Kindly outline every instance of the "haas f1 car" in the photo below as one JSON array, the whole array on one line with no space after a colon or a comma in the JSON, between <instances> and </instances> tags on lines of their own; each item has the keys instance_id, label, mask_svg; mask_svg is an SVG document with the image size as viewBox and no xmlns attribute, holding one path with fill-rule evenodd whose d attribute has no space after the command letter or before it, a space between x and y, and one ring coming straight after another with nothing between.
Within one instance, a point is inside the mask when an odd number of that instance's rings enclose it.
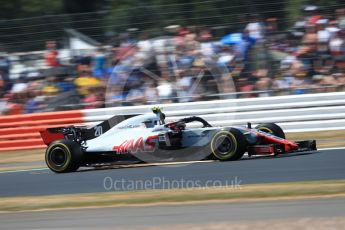
<instances>
[{"instance_id":1,"label":"haas f1 car","mask_svg":"<svg viewBox=\"0 0 345 230\"><path fill-rule=\"evenodd\" d=\"M91 128L73 126L65 127L49 128L40 132L43 140L47 147L45 155L46 164L51 170L57 173L74 172L81 166L95 166L115 162L124 161L124 159L134 159L144 162L178 161L182 159L194 160L211 159L223 161L232 161L240 159L247 152L248 156L257 155L275 155L296 152L316 150L316 140L294 141L287 140L283 131L279 126L273 123L265 123L252 128L249 122L247 126L213 127L205 120L196 116L184 118L173 122L165 122L165 114L158 108L154 108L152 113L137 115L117 115ZM199 127L191 128L189 123L200 123ZM192 158L183 158L190 155Z\"/></svg>"}]
</instances>

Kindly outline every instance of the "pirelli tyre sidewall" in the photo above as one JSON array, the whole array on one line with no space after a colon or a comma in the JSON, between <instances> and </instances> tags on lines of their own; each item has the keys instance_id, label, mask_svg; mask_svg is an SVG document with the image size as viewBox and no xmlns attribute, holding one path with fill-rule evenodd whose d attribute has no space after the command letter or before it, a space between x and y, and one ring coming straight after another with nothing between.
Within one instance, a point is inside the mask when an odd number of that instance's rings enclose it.
<instances>
[{"instance_id":1,"label":"pirelli tyre sidewall","mask_svg":"<svg viewBox=\"0 0 345 230\"><path fill-rule=\"evenodd\" d=\"M212 158L214 158L223 161L231 161L240 159L244 154L245 153L247 148L245 138L241 131L238 130L238 129L232 128L228 130L221 130L215 134L211 141L210 146L212 154Z\"/></svg>"},{"instance_id":2,"label":"pirelli tyre sidewall","mask_svg":"<svg viewBox=\"0 0 345 230\"><path fill-rule=\"evenodd\" d=\"M81 164L83 155L82 151L77 143L67 140L59 140L51 143L48 147L45 154L45 160L48 168L57 173L63 173L72 172L77 170Z\"/></svg>"},{"instance_id":3,"label":"pirelli tyre sidewall","mask_svg":"<svg viewBox=\"0 0 345 230\"><path fill-rule=\"evenodd\" d=\"M264 132L268 133L281 138L285 139L285 134L281 127L274 123L262 123L254 128Z\"/></svg>"}]
</instances>

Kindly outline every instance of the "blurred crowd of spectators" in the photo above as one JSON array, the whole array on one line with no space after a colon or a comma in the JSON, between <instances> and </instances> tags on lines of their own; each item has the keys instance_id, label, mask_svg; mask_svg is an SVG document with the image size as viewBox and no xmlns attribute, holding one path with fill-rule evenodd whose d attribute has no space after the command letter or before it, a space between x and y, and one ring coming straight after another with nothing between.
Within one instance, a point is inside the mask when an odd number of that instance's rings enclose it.
<instances>
[{"instance_id":1,"label":"blurred crowd of spectators","mask_svg":"<svg viewBox=\"0 0 345 230\"><path fill-rule=\"evenodd\" d=\"M293 94L302 94L312 92L326 92L344 90L345 80L345 9L339 9L328 15L322 15L317 6L306 6L302 17L288 30L278 31L279 19L275 18L262 19L259 15L252 15L248 18L243 18L241 29L223 37L217 37L212 34L212 30L205 28L171 26L166 28L167 36L155 38L150 38L148 33L142 33L135 38L129 34L119 35L117 45L100 47L90 55L76 56L67 64L75 69L75 74L68 74L61 76L53 76L32 80L22 77L12 81L9 77L9 71L11 64L5 56L0 57L0 113L5 114L29 113L59 109L84 108L98 108L108 106L184 102L232 97L236 91L236 97L251 97ZM46 43L45 63L49 68L56 68L67 65L61 63L55 41Z\"/></svg>"}]
</instances>

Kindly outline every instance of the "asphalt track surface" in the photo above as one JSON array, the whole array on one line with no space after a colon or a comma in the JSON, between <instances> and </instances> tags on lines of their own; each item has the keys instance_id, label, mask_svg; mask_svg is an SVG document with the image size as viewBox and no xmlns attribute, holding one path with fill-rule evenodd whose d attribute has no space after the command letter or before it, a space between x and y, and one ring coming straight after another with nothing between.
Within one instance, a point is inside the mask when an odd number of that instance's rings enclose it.
<instances>
[{"instance_id":1,"label":"asphalt track surface","mask_svg":"<svg viewBox=\"0 0 345 230\"><path fill-rule=\"evenodd\" d=\"M101 170L87 170L66 174L56 174L47 169L43 169L38 171L28 171L6 172L0 173L0 197L13 196L66 194L100 192L112 192L139 189L158 189L185 188L207 186L216 186L236 184L246 185L244 184L300 181L315 180L345 179L345 149L337 149L333 150L324 150L313 152L297 154L283 155L279 157L269 157L249 158L238 161L228 162L208 162L188 164L179 164L167 166L134 167L126 168L120 168Z\"/></svg>"},{"instance_id":2,"label":"asphalt track surface","mask_svg":"<svg viewBox=\"0 0 345 230\"><path fill-rule=\"evenodd\" d=\"M156 229L164 229L164 226L180 224L203 224L223 222L228 222L230 227L232 223L252 221L287 220L292 221L299 218L318 218L337 217L344 218L345 214L345 198L334 198L332 199L320 199L277 201L230 203L218 203L186 205L171 205L136 207L120 207L89 209L83 209L56 211L48 211L13 213L5 213L0 215L1 229L108 229L138 229L156 226Z\"/></svg>"}]
</instances>

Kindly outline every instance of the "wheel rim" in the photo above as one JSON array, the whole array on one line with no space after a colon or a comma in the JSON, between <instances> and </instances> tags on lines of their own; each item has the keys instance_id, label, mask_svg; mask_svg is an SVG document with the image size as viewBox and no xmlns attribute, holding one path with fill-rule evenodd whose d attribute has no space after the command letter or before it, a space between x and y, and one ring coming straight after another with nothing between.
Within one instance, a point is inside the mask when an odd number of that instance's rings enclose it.
<instances>
[{"instance_id":1,"label":"wheel rim","mask_svg":"<svg viewBox=\"0 0 345 230\"><path fill-rule=\"evenodd\" d=\"M216 141L216 146L217 152L221 155L226 155L233 151L234 149L234 145L232 140L229 136L225 135L221 135Z\"/></svg>"},{"instance_id":2,"label":"wheel rim","mask_svg":"<svg viewBox=\"0 0 345 230\"><path fill-rule=\"evenodd\" d=\"M67 157L66 153L62 148L58 147L57 147L53 149L50 154L50 161L54 164L59 167L63 166L66 162L67 161Z\"/></svg>"},{"instance_id":3,"label":"wheel rim","mask_svg":"<svg viewBox=\"0 0 345 230\"><path fill-rule=\"evenodd\" d=\"M259 130L270 134L274 134L272 130L268 128L264 127L260 127Z\"/></svg>"}]
</instances>

